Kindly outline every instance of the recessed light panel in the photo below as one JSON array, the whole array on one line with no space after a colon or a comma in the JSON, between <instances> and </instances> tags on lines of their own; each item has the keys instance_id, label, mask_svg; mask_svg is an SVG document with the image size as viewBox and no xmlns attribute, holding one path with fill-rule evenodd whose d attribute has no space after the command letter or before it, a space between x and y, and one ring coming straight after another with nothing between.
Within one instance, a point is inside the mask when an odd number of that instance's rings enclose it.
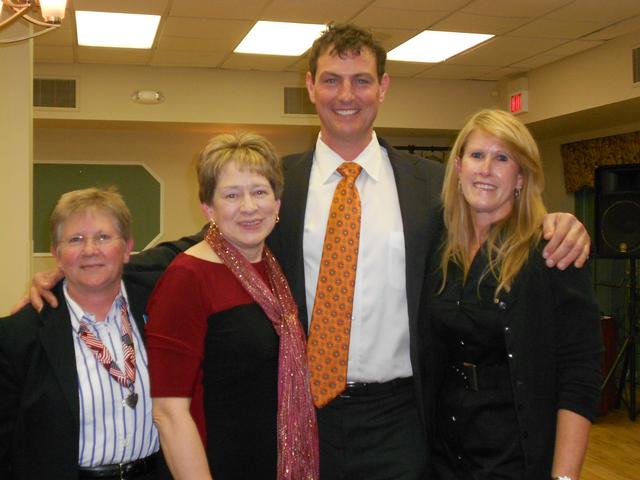
<instances>
[{"instance_id":1,"label":"recessed light panel","mask_svg":"<svg viewBox=\"0 0 640 480\"><path fill-rule=\"evenodd\" d=\"M80 46L147 49L152 47L158 27L160 19L159 15L134 14L86 11L76 11L77 40Z\"/></svg>"},{"instance_id":2,"label":"recessed light panel","mask_svg":"<svg viewBox=\"0 0 640 480\"><path fill-rule=\"evenodd\" d=\"M238 53L244 53L274 55L291 56L299 56L309 49L313 42L327 27L322 24L310 24L264 21L258 21L233 52Z\"/></svg>"},{"instance_id":3,"label":"recessed light panel","mask_svg":"<svg viewBox=\"0 0 640 480\"><path fill-rule=\"evenodd\" d=\"M455 32L433 31L426 30L390 51L386 57L390 60L429 63L435 63L443 61L453 56L485 41L493 37L495 35L487 34L465 33Z\"/></svg>"}]
</instances>

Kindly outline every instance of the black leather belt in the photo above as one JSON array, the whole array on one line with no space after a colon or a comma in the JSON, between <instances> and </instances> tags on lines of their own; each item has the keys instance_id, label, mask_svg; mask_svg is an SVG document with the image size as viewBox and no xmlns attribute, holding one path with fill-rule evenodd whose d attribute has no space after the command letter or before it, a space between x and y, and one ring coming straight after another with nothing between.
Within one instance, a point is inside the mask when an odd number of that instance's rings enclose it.
<instances>
[{"instance_id":1,"label":"black leather belt","mask_svg":"<svg viewBox=\"0 0 640 480\"><path fill-rule=\"evenodd\" d=\"M79 467L79 478L101 478L133 479L140 475L155 471L159 453L155 453L147 457L122 464L113 464L90 467Z\"/></svg>"},{"instance_id":2,"label":"black leather belt","mask_svg":"<svg viewBox=\"0 0 640 480\"><path fill-rule=\"evenodd\" d=\"M461 363L451 365L451 369L458 374L465 384L466 390L476 391L493 388L498 388L504 386L508 386L510 381L509 376L508 364L478 365L468 362Z\"/></svg>"},{"instance_id":3,"label":"black leather belt","mask_svg":"<svg viewBox=\"0 0 640 480\"><path fill-rule=\"evenodd\" d=\"M377 383L347 382L345 390L337 396L340 398L350 398L353 396L362 396L382 394L394 391L413 384L413 377L408 377L404 378L399 378L387 382Z\"/></svg>"}]
</instances>

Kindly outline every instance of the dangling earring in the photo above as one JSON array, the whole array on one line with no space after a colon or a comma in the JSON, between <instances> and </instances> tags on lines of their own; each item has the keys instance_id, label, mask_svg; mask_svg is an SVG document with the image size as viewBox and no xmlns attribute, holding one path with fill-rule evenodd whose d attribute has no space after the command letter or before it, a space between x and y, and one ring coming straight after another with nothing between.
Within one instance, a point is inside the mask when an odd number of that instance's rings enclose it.
<instances>
[{"instance_id":1,"label":"dangling earring","mask_svg":"<svg viewBox=\"0 0 640 480\"><path fill-rule=\"evenodd\" d=\"M275 224L276 222L276 224L279 223L280 219L279 214L276 214Z\"/></svg>"},{"instance_id":2,"label":"dangling earring","mask_svg":"<svg viewBox=\"0 0 640 480\"><path fill-rule=\"evenodd\" d=\"M217 227L217 225L214 218L211 218L210 221L210 226L211 228L216 229Z\"/></svg>"},{"instance_id":3,"label":"dangling earring","mask_svg":"<svg viewBox=\"0 0 640 480\"><path fill-rule=\"evenodd\" d=\"M514 195L516 199L518 199L521 193L522 188L520 187L519 187L514 190Z\"/></svg>"},{"instance_id":4,"label":"dangling earring","mask_svg":"<svg viewBox=\"0 0 640 480\"><path fill-rule=\"evenodd\" d=\"M462 180L458 179L457 184L457 188L458 192L461 192L462 190L461 185L461 181Z\"/></svg>"}]
</instances>

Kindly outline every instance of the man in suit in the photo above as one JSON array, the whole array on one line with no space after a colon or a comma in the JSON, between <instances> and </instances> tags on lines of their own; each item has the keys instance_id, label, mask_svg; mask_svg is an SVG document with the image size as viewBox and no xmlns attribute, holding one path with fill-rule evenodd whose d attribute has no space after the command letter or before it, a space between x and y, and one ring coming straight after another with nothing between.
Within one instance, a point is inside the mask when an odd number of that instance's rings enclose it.
<instances>
[{"instance_id":1,"label":"man in suit","mask_svg":"<svg viewBox=\"0 0 640 480\"><path fill-rule=\"evenodd\" d=\"M314 44L309 54L310 67L305 80L309 95L320 117L321 131L313 151L284 158L285 187L280 214L281 220L268 240L286 275L299 308L300 319L308 332L310 328L329 206L340 177L335 170L342 162L356 162L364 168L356 181L362 207L362 219L350 334L347 376L343 391L318 411L321 451L321 478L415 479L427 476L428 395L422 390L427 372L422 351L426 348L416 335L420 319L419 302L428 256L435 252L442 227L439 197L443 171L442 165L400 153L374 134L373 125L379 107L388 91L390 79L385 71L386 51L365 31L352 25L330 26ZM562 269L574 261L581 266L589 252L589 239L583 227L572 215L556 215L548 218L544 231L556 233L547 248L549 265L556 264ZM203 239L201 234L162 244L133 257L126 270L154 274L164 269L176 254Z\"/></svg>"},{"instance_id":2,"label":"man in suit","mask_svg":"<svg viewBox=\"0 0 640 480\"><path fill-rule=\"evenodd\" d=\"M146 353L143 342L144 329L143 313L150 292L148 288L122 280L123 265L128 261L132 246L130 214L120 195L112 191L92 188L66 193L60 199L52 215L52 252L66 278L55 286L53 292L60 305L56 308L46 307L39 314L29 305L10 317L0 320L0 477L4 479L157 478L159 449L158 435L152 423Z\"/></svg>"},{"instance_id":3,"label":"man in suit","mask_svg":"<svg viewBox=\"0 0 640 480\"><path fill-rule=\"evenodd\" d=\"M330 204L340 177L335 168L344 162L355 162L363 167L356 182L361 204L360 240L352 311L346 384L342 392L318 410L321 453L321 478L419 478L425 469L426 449L422 403L423 367L417 339L418 307L426 260L443 228L438 201L442 180L442 165L402 154L377 137L372 128L379 107L388 91L390 80L384 69L385 52L368 33L350 25L330 27L314 44L310 52L310 70L306 76L306 86L320 118L321 130L314 150L284 158L286 190L280 214L281 220L270 239L270 245L281 263L298 304L300 319L308 331L311 326L325 233Z\"/></svg>"}]
</instances>

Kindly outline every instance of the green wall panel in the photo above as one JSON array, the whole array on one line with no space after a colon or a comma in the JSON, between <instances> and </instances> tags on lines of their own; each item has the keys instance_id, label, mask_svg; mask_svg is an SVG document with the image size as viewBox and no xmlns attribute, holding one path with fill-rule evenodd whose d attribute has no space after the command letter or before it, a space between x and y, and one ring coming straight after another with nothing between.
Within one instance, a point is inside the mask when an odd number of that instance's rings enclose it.
<instances>
[{"instance_id":1,"label":"green wall panel","mask_svg":"<svg viewBox=\"0 0 640 480\"><path fill-rule=\"evenodd\" d=\"M116 186L133 214L133 230L135 243L134 250L141 250L160 233L160 223L161 184L142 165L50 164L34 164L34 190L33 215L34 253L49 252L50 239L49 224L49 217L59 197L67 191L91 187L103 187Z\"/></svg>"}]
</instances>

